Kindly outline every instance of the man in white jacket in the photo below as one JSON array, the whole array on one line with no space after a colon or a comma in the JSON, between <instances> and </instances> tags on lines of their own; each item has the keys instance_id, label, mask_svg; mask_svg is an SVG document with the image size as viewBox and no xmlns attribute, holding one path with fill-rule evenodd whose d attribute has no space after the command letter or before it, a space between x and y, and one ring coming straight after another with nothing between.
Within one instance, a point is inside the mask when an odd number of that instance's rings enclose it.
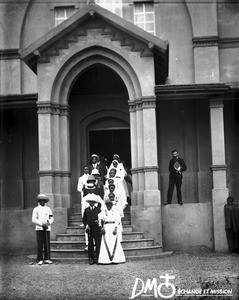
<instances>
[{"instance_id":1,"label":"man in white jacket","mask_svg":"<svg viewBox=\"0 0 239 300\"><path fill-rule=\"evenodd\" d=\"M33 209L32 217L32 221L35 225L37 241L37 253L38 265L42 265L44 261L47 264L52 264L52 261L50 259L50 238L51 224L52 224L54 220L53 216L52 211L50 208L45 205L49 200L49 198L44 194L39 194L37 197L38 206ZM44 251L44 260L43 257L43 249Z\"/></svg>"}]
</instances>

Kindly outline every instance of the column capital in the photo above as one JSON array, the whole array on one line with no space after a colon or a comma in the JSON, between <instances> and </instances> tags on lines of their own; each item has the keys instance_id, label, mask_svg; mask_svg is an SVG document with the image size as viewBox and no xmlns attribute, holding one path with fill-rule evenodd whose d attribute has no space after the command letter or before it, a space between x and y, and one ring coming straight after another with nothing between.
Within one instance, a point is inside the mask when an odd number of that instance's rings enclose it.
<instances>
[{"instance_id":1,"label":"column capital","mask_svg":"<svg viewBox=\"0 0 239 300\"><path fill-rule=\"evenodd\" d=\"M227 165L225 164L221 165L211 165L211 171L223 171L227 170Z\"/></svg>"},{"instance_id":2,"label":"column capital","mask_svg":"<svg viewBox=\"0 0 239 300\"><path fill-rule=\"evenodd\" d=\"M140 98L135 99L129 100L128 99L129 108L129 112L135 112L136 110L140 110L142 105L142 102Z\"/></svg>"},{"instance_id":3,"label":"column capital","mask_svg":"<svg viewBox=\"0 0 239 300\"><path fill-rule=\"evenodd\" d=\"M47 114L56 115L65 116L69 117L69 113L70 109L69 105L63 105L56 103L52 103L48 101L40 102L42 101L37 101L38 112L36 113L41 114Z\"/></svg>"},{"instance_id":4,"label":"column capital","mask_svg":"<svg viewBox=\"0 0 239 300\"><path fill-rule=\"evenodd\" d=\"M156 96L154 95L150 96L146 96L142 97L142 107L143 109L156 108Z\"/></svg>"},{"instance_id":5,"label":"column capital","mask_svg":"<svg viewBox=\"0 0 239 300\"><path fill-rule=\"evenodd\" d=\"M224 107L223 100L223 96L213 96L215 97L210 97L209 102L210 100L210 104L209 107L212 108L217 108Z\"/></svg>"},{"instance_id":6,"label":"column capital","mask_svg":"<svg viewBox=\"0 0 239 300\"><path fill-rule=\"evenodd\" d=\"M142 98L138 98L133 100L128 100L129 106L129 111L132 112L139 110L151 108L156 108L156 96L154 95L150 96L143 96Z\"/></svg>"},{"instance_id":7,"label":"column capital","mask_svg":"<svg viewBox=\"0 0 239 300\"><path fill-rule=\"evenodd\" d=\"M71 177L71 173L69 171L53 170L39 170L38 173L40 177L50 176L53 177Z\"/></svg>"},{"instance_id":8,"label":"column capital","mask_svg":"<svg viewBox=\"0 0 239 300\"><path fill-rule=\"evenodd\" d=\"M138 173L153 172L159 172L159 167L157 166L143 166L145 167L131 168L132 175L133 174Z\"/></svg>"},{"instance_id":9,"label":"column capital","mask_svg":"<svg viewBox=\"0 0 239 300\"><path fill-rule=\"evenodd\" d=\"M159 167L157 166L145 166L144 168L144 172L159 172Z\"/></svg>"},{"instance_id":10,"label":"column capital","mask_svg":"<svg viewBox=\"0 0 239 300\"><path fill-rule=\"evenodd\" d=\"M135 168L131 168L131 172L132 174L143 173L144 172L144 168L142 167L139 167Z\"/></svg>"}]
</instances>

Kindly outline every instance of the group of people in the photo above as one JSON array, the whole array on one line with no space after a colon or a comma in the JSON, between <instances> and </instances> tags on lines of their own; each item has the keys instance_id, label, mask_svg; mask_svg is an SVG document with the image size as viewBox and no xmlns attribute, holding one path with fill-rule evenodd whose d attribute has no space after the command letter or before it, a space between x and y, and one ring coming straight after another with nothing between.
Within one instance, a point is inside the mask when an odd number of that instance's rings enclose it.
<instances>
[{"instance_id":1,"label":"group of people","mask_svg":"<svg viewBox=\"0 0 239 300\"><path fill-rule=\"evenodd\" d=\"M91 157L91 164L83 167L83 175L79 178L77 188L80 194L81 202L81 210L83 218L83 225L85 228L86 251L87 250L90 264L98 263L102 264L119 263L125 262L125 256L121 245L123 228L122 223L125 208L128 204L129 197L132 190L132 180L130 175L125 169L118 154L114 154L112 162L108 168L104 160L100 161L99 156L94 153ZM51 225L54 220L51 209L45 205L49 200L45 194L39 194L37 197L38 206L33 209L32 217L32 221L35 225L37 240L37 257L39 265L52 263L50 256L50 237ZM239 253L239 207L238 203L234 203L233 197L228 197L224 209L226 235L230 253L234 252ZM169 183L167 195L167 201L164 205L171 204L174 187L176 185L178 204L183 205L181 192L182 178L182 174L187 168L184 160L180 158L177 150L172 150L172 158L169 163Z\"/></svg>"},{"instance_id":2,"label":"group of people","mask_svg":"<svg viewBox=\"0 0 239 300\"><path fill-rule=\"evenodd\" d=\"M124 210L128 204L127 199L129 199L130 192L132 182L130 176L126 171L122 163L118 154L114 154L112 162L109 167L99 159L99 155L93 154L91 157L91 164L83 168L83 174L78 181L77 189L81 196L81 211L83 218L83 225L85 228L86 251L88 251L89 263L91 264L98 263L102 264L119 263L125 262L125 256L121 245L123 228L122 223L122 219L124 216Z\"/></svg>"}]
</instances>

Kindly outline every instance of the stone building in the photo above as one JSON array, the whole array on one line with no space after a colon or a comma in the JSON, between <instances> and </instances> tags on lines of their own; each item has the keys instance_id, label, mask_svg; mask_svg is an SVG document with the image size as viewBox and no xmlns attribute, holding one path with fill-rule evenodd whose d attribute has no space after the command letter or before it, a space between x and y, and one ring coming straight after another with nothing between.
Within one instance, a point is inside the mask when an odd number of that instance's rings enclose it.
<instances>
[{"instance_id":1,"label":"stone building","mask_svg":"<svg viewBox=\"0 0 239 300\"><path fill-rule=\"evenodd\" d=\"M0 29L0 98L1 120L0 180L2 252L26 252L34 249L34 231L31 222L32 208L36 205L35 198L39 192L47 194L50 198L50 205L54 211L55 221L52 237L65 229L67 221L67 210L75 205L79 199L76 189L77 181L82 172L83 165L89 162L90 153L99 153L110 160L115 152L119 153L131 170L133 182L131 221L136 229L144 231L146 237L153 236L157 244L162 244L165 250L200 248L227 251L224 223L223 207L229 194L239 200L239 186L237 180L239 172L239 158L236 150L239 145L239 101L238 97L239 65L239 3L232 1L211 1L177 0L172 2L163 0L98 1L94 2L64 0L60 1L19 0L15 1L0 1L1 24ZM184 206L177 205L175 195L171 206L161 206L166 197L168 181L168 164L174 148L179 150L187 165L182 187Z\"/></svg>"}]
</instances>

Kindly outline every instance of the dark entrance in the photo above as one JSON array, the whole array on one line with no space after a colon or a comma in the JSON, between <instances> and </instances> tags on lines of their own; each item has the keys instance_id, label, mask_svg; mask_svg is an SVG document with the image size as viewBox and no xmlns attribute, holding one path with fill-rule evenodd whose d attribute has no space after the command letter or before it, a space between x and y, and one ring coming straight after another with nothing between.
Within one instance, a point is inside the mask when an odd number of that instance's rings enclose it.
<instances>
[{"instance_id":1,"label":"dark entrance","mask_svg":"<svg viewBox=\"0 0 239 300\"><path fill-rule=\"evenodd\" d=\"M121 159L126 167L131 168L131 164L130 141L130 129L126 128L116 128L118 129L89 130L89 146L91 154L95 153L108 159L108 164L110 164L112 160L113 154L119 154Z\"/></svg>"}]
</instances>

